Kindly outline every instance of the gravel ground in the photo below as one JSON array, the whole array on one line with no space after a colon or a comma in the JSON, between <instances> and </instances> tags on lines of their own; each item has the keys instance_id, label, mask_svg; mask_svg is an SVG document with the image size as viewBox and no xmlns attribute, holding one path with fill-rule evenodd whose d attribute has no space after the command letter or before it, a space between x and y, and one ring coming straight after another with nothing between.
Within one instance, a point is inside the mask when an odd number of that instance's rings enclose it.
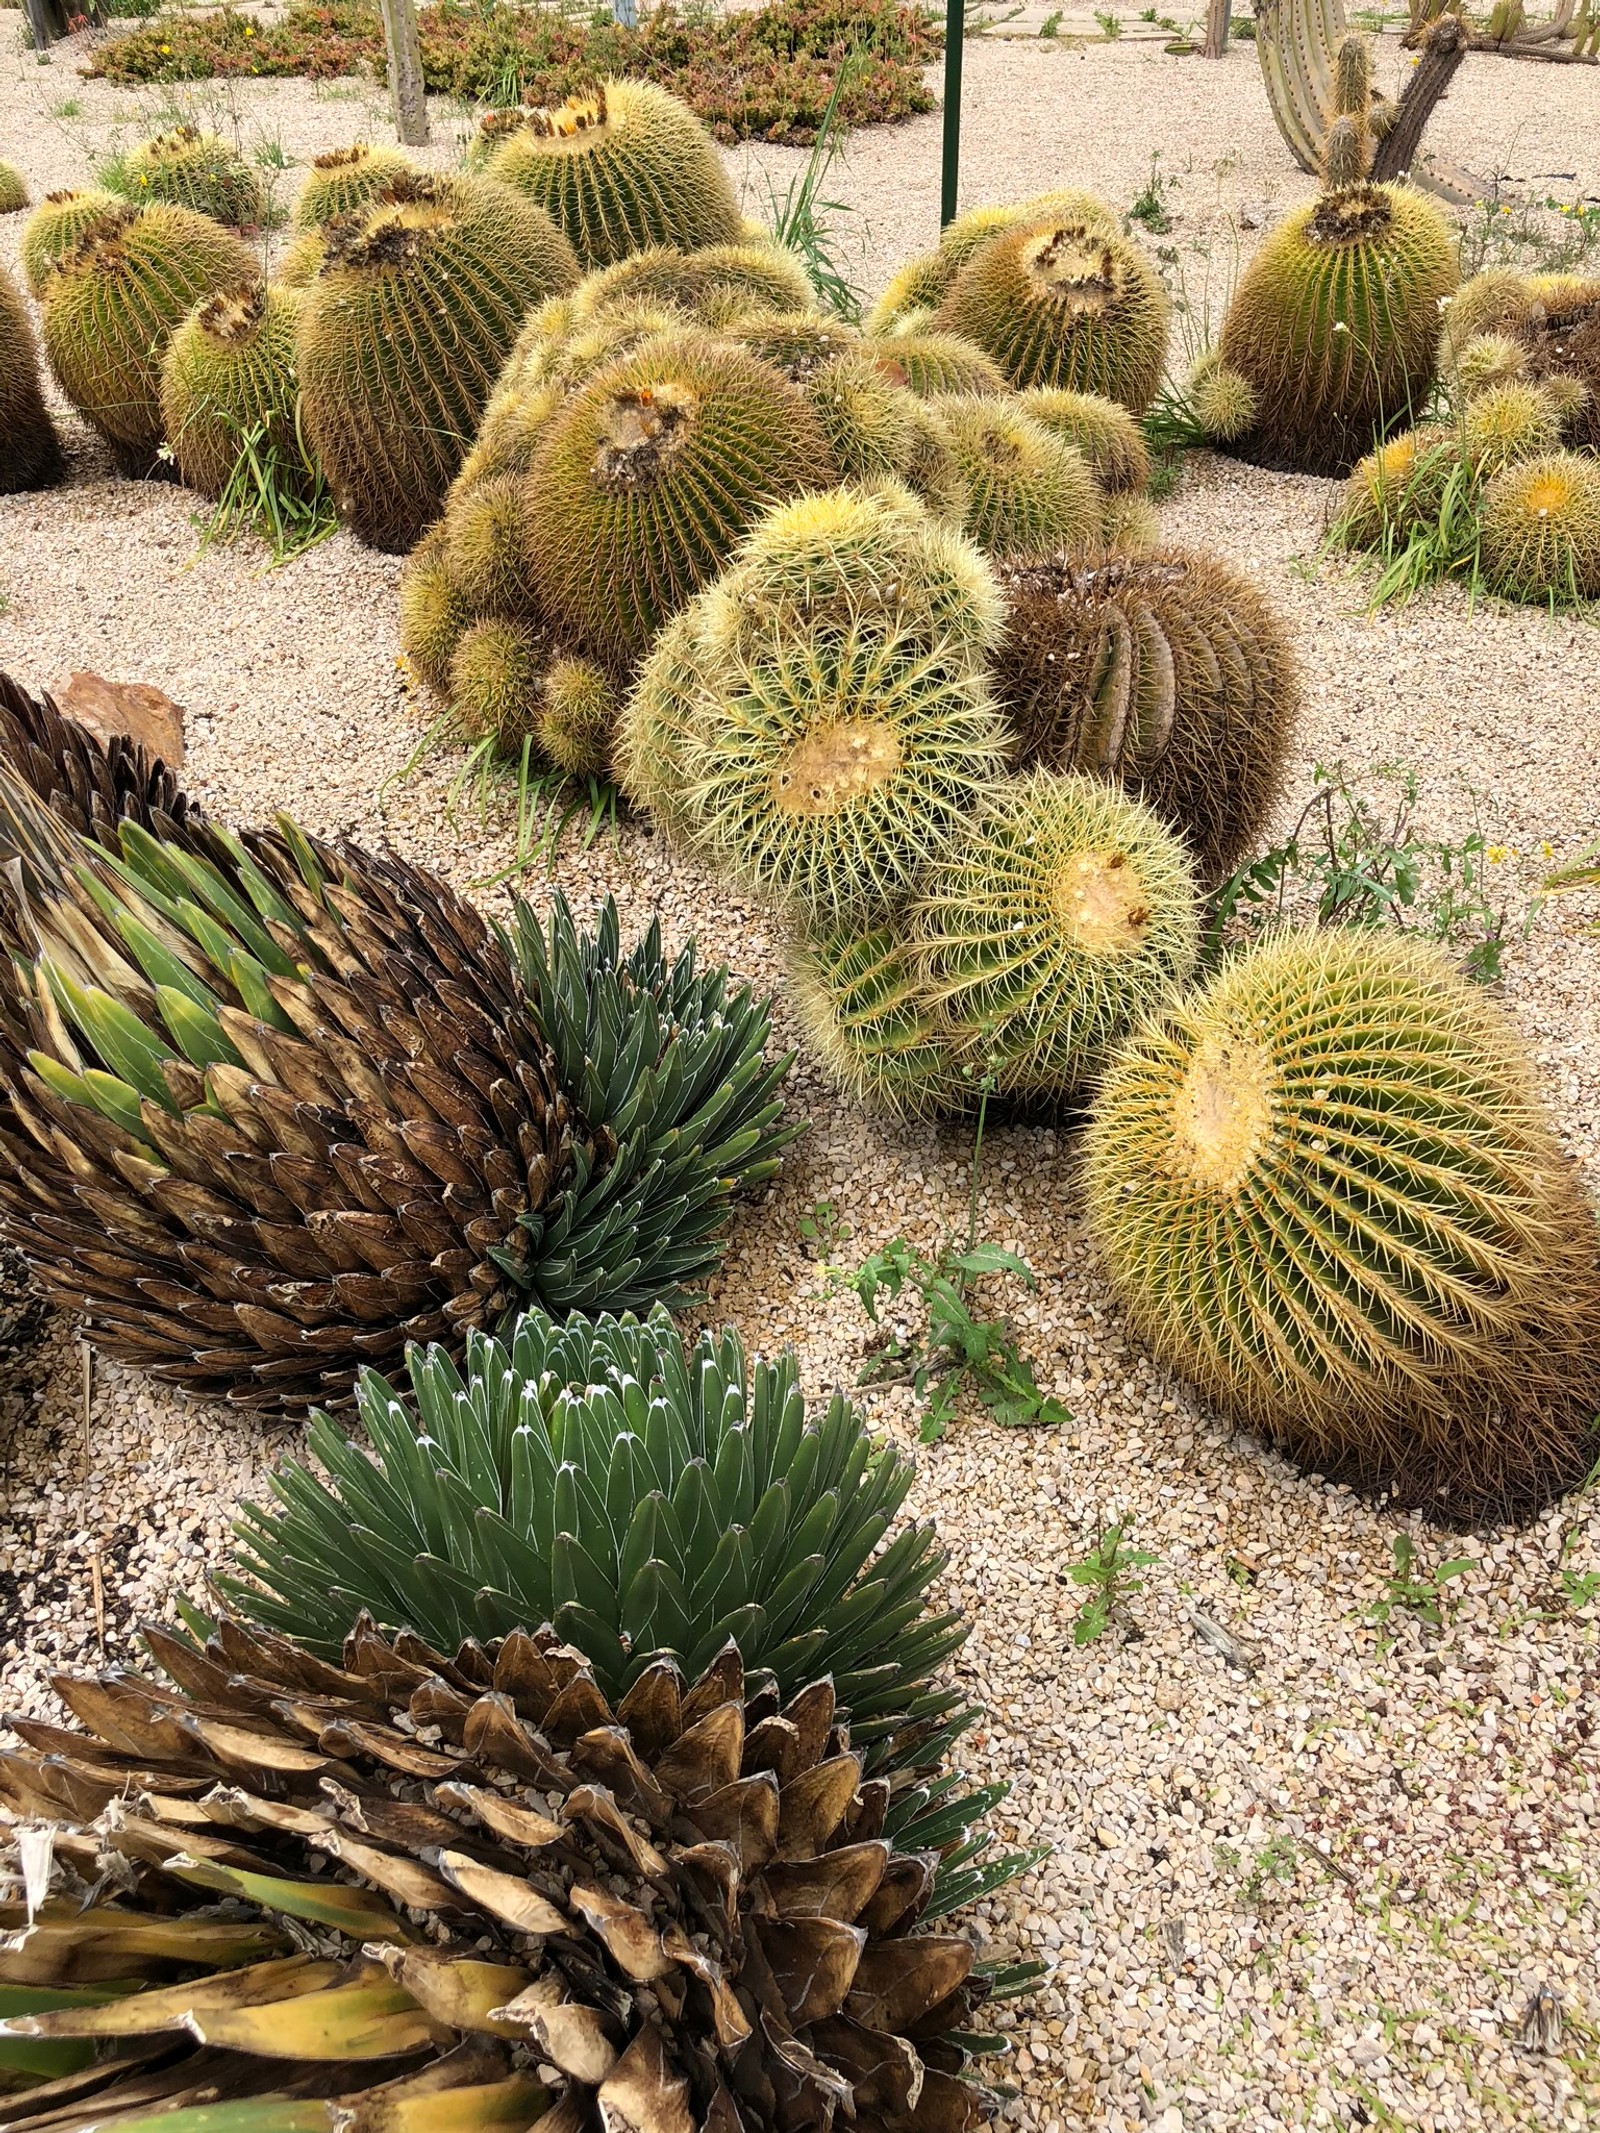
<instances>
[{"instance_id":1,"label":"gravel ground","mask_svg":"<svg viewBox=\"0 0 1600 2133\"><path fill-rule=\"evenodd\" d=\"M1598 1615L1560 1576L1600 1570L1600 1515L1575 1501L1529 1531L1451 1539L1412 1528L1421 1560L1473 1556L1441 1634L1402 1613L1387 1651L1364 1619L1383 1592L1398 1524L1237 1437L1130 1346L1086 1256L1068 1130L991 1130L984 1153L979 1227L1029 1258L1039 1290L997 1296L1070 1425L1006 1436L972 1416L923 1454L916 1509L936 1516L955 1553L949 1585L975 1619L961 1671L991 1712L968 1766L1013 1779L1006 1832L1052 1853L988 1919L999 1945L1049 1958L1053 1976L1017 2021L1015 2122L1040 2133L1241 2127L1582 2128L1600 2105ZM248 820L287 805L314 830L387 840L463 885L496 872L510 854L503 811L447 810L452 762L397 779L427 720L396 672L395 563L338 538L276 575L247 547L196 554L193 501L175 488L118 483L76 423L73 483L59 494L0 501L0 660L36 687L77 666L161 685L190 710L190 783L221 814ZM1303 794L1317 761L1416 764L1429 827L1456 835L1482 793L1516 922L1545 867L1600 835L1596 634L1579 623L1468 607L1452 590L1372 621L1353 578L1314 561L1331 489L1197 456L1165 517L1172 539L1216 551L1257 576L1299 633L1311 683L1292 787ZM82 1345L58 1320L5 1403L7 1522L0 1530L0 1651L7 1704L41 1708L52 1665L128 1654L130 1624L198 1583L224 1540L229 1509L295 1435L196 1407L100 1360L86 1400ZM966 198L1085 181L1127 206L1159 150L1175 178L1171 268L1193 292L1275 208L1305 192L1272 127L1249 50L1204 73L1145 44L1074 49L983 40L967 53ZM929 1246L965 1219L971 1134L866 1124L800 1065L790 1093L813 1126L765 1203L742 1218L710 1307L759 1346L795 1343L814 1396L857 1375L866 1328L853 1298L828 1294L798 1228L819 1201L849 1220L848 1258L902 1233ZM1600 192L1600 72L1472 61L1432 131L1439 152L1568 199ZM1600 953L1573 901L1552 907L1508 951L1504 994L1541 1063L1563 1132L1600 1187ZM613 843L561 854L558 877L582 905L607 890L765 987L779 982L772 928L631 825ZM162 101L77 81L65 49L42 69L0 25L0 146L39 190L79 180L120 130L128 140ZM939 135L937 117L855 140L832 189L861 209L864 283L934 234ZM271 83L183 103L298 162L320 147L387 133L370 88ZM1081 1650L1070 1633L1081 1590L1061 1578L1118 1511L1157 1558L1119 1627ZM771 150L733 155L757 203L800 159ZM1542 1987L1563 2005L1554 2049L1522 2043L1524 2009ZM908 1393L865 1394L873 1421L913 1438ZM18 220L0 224L0 260L13 260ZM1233 1638L1231 1665L1196 1619Z\"/></svg>"}]
</instances>

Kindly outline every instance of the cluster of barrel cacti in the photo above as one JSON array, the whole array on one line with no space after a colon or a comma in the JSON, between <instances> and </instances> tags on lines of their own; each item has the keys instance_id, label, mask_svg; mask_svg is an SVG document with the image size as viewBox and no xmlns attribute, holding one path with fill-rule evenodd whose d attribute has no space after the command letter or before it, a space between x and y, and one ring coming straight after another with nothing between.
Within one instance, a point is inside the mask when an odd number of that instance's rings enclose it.
<instances>
[{"instance_id":1,"label":"cluster of barrel cacti","mask_svg":"<svg viewBox=\"0 0 1600 2133\"><path fill-rule=\"evenodd\" d=\"M597 773L609 766L618 711L642 661L683 605L716 578L762 513L791 496L845 482L897 484L993 559L1140 553L1154 540L1148 456L1137 421L1164 360L1168 318L1157 275L1097 201L1066 194L961 218L941 244L965 268L1020 232L1050 261L994 302L985 340L884 297L863 329L825 311L799 259L738 218L720 163L693 149L689 118L655 91L629 85L485 135L479 167L547 203L591 270L527 320L442 514L408 564L401 595L404 648L419 677L447 703L464 735L565 768ZM1004 320L1015 314L1027 351L1008 347ZM680 178L668 189L656 161L671 153ZM1108 273L1128 298L1113 303L1101 283ZM1078 258L1089 231L1102 250Z\"/></svg>"},{"instance_id":2,"label":"cluster of barrel cacti","mask_svg":"<svg viewBox=\"0 0 1600 2133\"><path fill-rule=\"evenodd\" d=\"M1350 476L1337 530L1349 547L1391 551L1420 533L1439 547L1441 564L1480 578L1491 590L1514 600L1576 604L1600 597L1600 281L1562 275L1527 277L1490 269L1464 284L1444 310L1438 353L1441 388L1432 418L1396 436L1361 460Z\"/></svg>"}]
</instances>

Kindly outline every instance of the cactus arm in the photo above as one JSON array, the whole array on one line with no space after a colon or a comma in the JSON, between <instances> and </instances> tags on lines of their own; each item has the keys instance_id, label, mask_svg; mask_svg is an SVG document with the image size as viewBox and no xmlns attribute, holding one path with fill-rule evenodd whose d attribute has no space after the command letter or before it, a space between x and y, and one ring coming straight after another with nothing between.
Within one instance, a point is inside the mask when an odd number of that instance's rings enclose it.
<instances>
[{"instance_id":1,"label":"cactus arm","mask_svg":"<svg viewBox=\"0 0 1600 2133\"><path fill-rule=\"evenodd\" d=\"M1468 52L1468 37L1459 17L1445 14L1429 28L1418 62L1395 109L1394 116L1377 145L1372 165L1372 178L1379 183L1414 171L1422 183L1421 136L1429 118Z\"/></svg>"},{"instance_id":2,"label":"cactus arm","mask_svg":"<svg viewBox=\"0 0 1600 2133\"><path fill-rule=\"evenodd\" d=\"M1316 174L1333 101L1333 54L1344 31L1342 0L1260 0L1257 15L1257 52L1268 97L1279 130L1301 168Z\"/></svg>"}]
</instances>

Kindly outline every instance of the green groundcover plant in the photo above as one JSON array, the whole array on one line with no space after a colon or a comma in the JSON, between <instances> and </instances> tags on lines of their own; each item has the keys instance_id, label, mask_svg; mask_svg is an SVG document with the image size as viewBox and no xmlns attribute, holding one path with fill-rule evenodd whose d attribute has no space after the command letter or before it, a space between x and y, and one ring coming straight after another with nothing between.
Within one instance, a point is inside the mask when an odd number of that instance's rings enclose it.
<instances>
[{"instance_id":1,"label":"green groundcover plant","mask_svg":"<svg viewBox=\"0 0 1600 2133\"><path fill-rule=\"evenodd\" d=\"M834 113L839 127L904 119L934 106L921 72L941 43L934 18L920 7L893 0L772 0L760 9L721 16L665 5L650 12L638 27L576 19L554 8L440 2L419 11L423 66L427 89L493 105L557 104L602 77L627 76L653 80L690 105L723 143L752 138L807 145L822 125L846 55L857 54ZM163 13L96 52L85 73L127 86L237 76L328 78L384 66L380 10L365 0L301 1L277 23L264 24L229 7L204 14Z\"/></svg>"}]
</instances>

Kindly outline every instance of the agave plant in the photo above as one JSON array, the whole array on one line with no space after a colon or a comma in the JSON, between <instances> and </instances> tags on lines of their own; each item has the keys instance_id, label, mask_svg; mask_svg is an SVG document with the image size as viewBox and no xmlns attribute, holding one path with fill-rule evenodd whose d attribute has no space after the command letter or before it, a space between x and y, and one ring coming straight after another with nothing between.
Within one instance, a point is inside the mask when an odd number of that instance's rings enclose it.
<instances>
[{"instance_id":1,"label":"agave plant","mask_svg":"<svg viewBox=\"0 0 1600 2133\"><path fill-rule=\"evenodd\" d=\"M104 744L75 720L62 715L48 694L37 698L0 671L0 757L12 764L36 796L81 835L105 842L125 816L158 835L176 835L183 824L197 825L203 819L197 805L183 792L173 772L128 735L114 735Z\"/></svg>"},{"instance_id":2,"label":"agave plant","mask_svg":"<svg viewBox=\"0 0 1600 2133\"><path fill-rule=\"evenodd\" d=\"M687 953L668 965L655 927L625 956L614 906L583 936L559 896L544 919L519 906L507 931L495 931L443 884L400 861L310 839L285 817L274 832L237 835L197 820L121 821L113 845L88 840L0 761L0 937L0 1082L10 1102L0 1127L0 1232L28 1258L48 1295L84 1315L101 1345L198 1393L264 1408L345 1401L360 1364L398 1364L409 1340L460 1344L531 1298L554 1310L633 1307L683 1297L720 1258L716 1239L735 1191L769 1178L787 1138L777 1092L789 1062L765 1059L766 1009Z\"/></svg>"},{"instance_id":3,"label":"agave plant","mask_svg":"<svg viewBox=\"0 0 1600 2133\"><path fill-rule=\"evenodd\" d=\"M948 1559L931 1526L909 1525L873 1559L915 1476L894 1446L874 1441L838 1393L821 1418L807 1416L793 1353L749 1364L731 1328L688 1349L663 1310L644 1321L523 1316L509 1342L471 1335L464 1372L438 1348L408 1358L415 1412L377 1372L364 1372L357 1397L369 1451L324 1416L313 1420L308 1444L327 1480L291 1460L272 1479L276 1508L246 1506L238 1526L240 1576L218 1580L233 1607L334 1657L357 1611L444 1645L546 1622L584 1654L603 1694L617 1699L662 1655L696 1676L728 1641L785 1696L827 1673L868 1757L942 1749L972 1715L956 1694L927 1684L966 1633L957 1614L925 1615L928 1590Z\"/></svg>"},{"instance_id":4,"label":"agave plant","mask_svg":"<svg viewBox=\"0 0 1600 2133\"><path fill-rule=\"evenodd\" d=\"M15 2066L7 2120L55 2128L159 2123L229 2133L522 2128L544 2114L553 2133L594 2125L643 2133L824 2133L839 2112L892 2133L962 2133L987 2117L993 2098L965 2075L976 2008L1029 1978L985 1969L968 1937L938 1923L954 1905L994 1890L1031 1859L983 1856L981 1820L1005 1788L969 1792L954 1777L901 1787L865 1775L826 1679L791 1696L749 1682L731 1644L692 1685L666 1660L654 1662L614 1704L578 1654L547 1631L441 1653L358 1620L336 1665L223 1617L202 1644L152 1628L146 1638L175 1691L125 1671L56 1680L77 1728L13 1720L25 1748L0 1756L0 1798L36 1826L12 1856L28 1901L11 1907L0 1955L0 2050Z\"/></svg>"}]
</instances>

